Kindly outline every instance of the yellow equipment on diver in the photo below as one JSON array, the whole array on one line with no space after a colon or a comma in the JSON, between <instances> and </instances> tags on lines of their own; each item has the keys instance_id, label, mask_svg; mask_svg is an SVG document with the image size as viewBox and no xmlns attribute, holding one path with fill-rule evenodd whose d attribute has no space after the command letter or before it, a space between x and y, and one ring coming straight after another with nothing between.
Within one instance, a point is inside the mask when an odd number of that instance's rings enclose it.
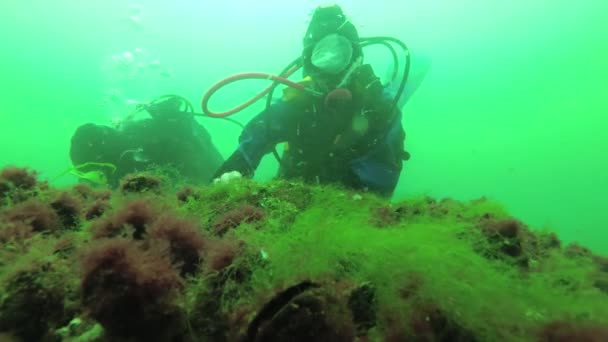
<instances>
[{"instance_id":1,"label":"yellow equipment on diver","mask_svg":"<svg viewBox=\"0 0 608 342\"><path fill-rule=\"evenodd\" d=\"M293 102L303 104L309 103L315 97L305 90L287 86L283 90L282 101L287 102ZM306 89L310 89L313 85L313 81L312 77L308 76L296 83L303 85Z\"/></svg>"}]
</instances>

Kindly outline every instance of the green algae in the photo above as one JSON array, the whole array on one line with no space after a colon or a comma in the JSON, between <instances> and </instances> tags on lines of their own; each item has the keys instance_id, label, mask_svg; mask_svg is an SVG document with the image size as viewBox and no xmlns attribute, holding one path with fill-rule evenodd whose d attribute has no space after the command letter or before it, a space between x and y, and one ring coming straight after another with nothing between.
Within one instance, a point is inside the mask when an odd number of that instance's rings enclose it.
<instances>
[{"instance_id":1,"label":"green algae","mask_svg":"<svg viewBox=\"0 0 608 342\"><path fill-rule=\"evenodd\" d=\"M145 198L158 204L159 211L172 211L199 223L202 234L213 235L212 224L225 213L246 204L264 210L264 217L254 222L244 221L236 224L223 235L209 240L218 245L215 254L226 259L218 264L210 253L201 255L203 260L197 272L184 278L184 285L175 303L184 313L183 340L240 340L256 318L274 322L279 319L289 319L289 312L278 308L274 314L259 318L263 306L274 298L281 299L283 307L289 303L310 302L318 291L303 292L283 299L278 297L282 291L298 284L310 283L322 289L319 304L338 303L343 308L362 287L367 289L369 302L359 303L353 317L369 317L357 329L357 335L381 341L395 335L412 337L423 332L428 335L428 326L419 327L422 321L440 320L451 331L430 331L435 340L445 340L446 336L459 336L480 341L538 341L538 330L554 321L608 325L608 294L597 284L606 279L606 273L590 253L572 254L558 242L551 243L551 231L537 231L522 224L516 236L488 235L487 224L512 219L499 203L486 199L464 202L447 199L437 200L423 196L392 203L368 193L358 193L337 187L308 185L280 180L261 184L244 179L195 189L186 202L179 202L168 186L162 188L163 193L114 193L109 201L114 210L92 220L82 220L78 229L39 232L19 244L8 242L2 246L0 316L5 317L34 317L34 312L19 295L33 288L18 281L26 274L36 293L43 294L39 307L62 307L61 315L42 310L37 317L39 336L50 336L73 318L88 312L80 301L80 253L94 244L89 228L91 224L117 211L132 199ZM504 254L504 247L517 243L522 254L515 256ZM22 333L7 320L2 329L18 335ZM328 317L324 324L345 318L341 308L338 316ZM4 221L12 206L6 205L0 214ZM42 192L38 198L52 198Z\"/></svg>"}]
</instances>

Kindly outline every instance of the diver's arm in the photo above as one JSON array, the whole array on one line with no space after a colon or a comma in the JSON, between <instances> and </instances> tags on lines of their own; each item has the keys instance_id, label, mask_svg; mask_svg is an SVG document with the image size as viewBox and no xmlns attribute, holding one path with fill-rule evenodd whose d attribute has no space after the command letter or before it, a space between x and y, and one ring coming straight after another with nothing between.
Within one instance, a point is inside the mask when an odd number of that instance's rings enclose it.
<instances>
[{"instance_id":1,"label":"diver's arm","mask_svg":"<svg viewBox=\"0 0 608 342\"><path fill-rule=\"evenodd\" d=\"M379 142L364 155L351 161L351 169L358 179L361 187L365 187L369 190L385 196L390 197L394 191L399 180L403 164L406 154L404 147L405 133L402 127L401 120L401 114L399 111L384 134L381 138Z\"/></svg>"},{"instance_id":2,"label":"diver's arm","mask_svg":"<svg viewBox=\"0 0 608 342\"><path fill-rule=\"evenodd\" d=\"M239 144L237 148L215 173L212 179L216 179L225 173L233 171L237 171L246 177L252 177L262 158L265 154L270 153L276 144L287 140L289 132L293 131L294 121L298 109L286 102L280 102L273 105L253 118L245 127L239 138Z\"/></svg>"}]
</instances>

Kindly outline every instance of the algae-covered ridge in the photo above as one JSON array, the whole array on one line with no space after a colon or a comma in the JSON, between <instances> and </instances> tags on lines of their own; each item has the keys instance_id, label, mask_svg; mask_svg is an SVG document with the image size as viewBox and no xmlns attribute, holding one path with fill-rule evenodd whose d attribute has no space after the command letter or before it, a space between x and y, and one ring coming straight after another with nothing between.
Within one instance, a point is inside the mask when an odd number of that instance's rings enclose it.
<instances>
[{"instance_id":1,"label":"algae-covered ridge","mask_svg":"<svg viewBox=\"0 0 608 342\"><path fill-rule=\"evenodd\" d=\"M16 341L608 341L608 259L576 244L564 245L553 232L531 228L504 210L499 203L483 198L467 202L422 196L393 203L370 194L329 186L313 186L281 179L261 184L244 178L202 187L178 185L162 175L147 173L129 175L116 190L83 184L57 189L38 179L33 170L7 166L0 175L0 339Z\"/></svg>"}]
</instances>

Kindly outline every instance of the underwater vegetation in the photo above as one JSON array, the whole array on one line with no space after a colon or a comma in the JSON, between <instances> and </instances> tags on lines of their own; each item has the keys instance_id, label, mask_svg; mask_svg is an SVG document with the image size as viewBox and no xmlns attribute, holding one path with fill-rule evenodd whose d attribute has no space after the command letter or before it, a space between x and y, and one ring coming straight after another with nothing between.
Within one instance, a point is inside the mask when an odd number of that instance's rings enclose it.
<instances>
[{"instance_id":1,"label":"underwater vegetation","mask_svg":"<svg viewBox=\"0 0 608 342\"><path fill-rule=\"evenodd\" d=\"M422 196L392 203L371 194L330 186L312 186L293 181L279 180L261 184L244 178L202 187L175 185L162 176L148 173L127 175L117 190L83 184L57 189L38 179L36 171L9 166L0 172L0 341L452 341L608 341L608 259L577 244L565 244L551 231L533 229L507 212L497 202L482 198L466 202Z\"/></svg>"}]
</instances>

